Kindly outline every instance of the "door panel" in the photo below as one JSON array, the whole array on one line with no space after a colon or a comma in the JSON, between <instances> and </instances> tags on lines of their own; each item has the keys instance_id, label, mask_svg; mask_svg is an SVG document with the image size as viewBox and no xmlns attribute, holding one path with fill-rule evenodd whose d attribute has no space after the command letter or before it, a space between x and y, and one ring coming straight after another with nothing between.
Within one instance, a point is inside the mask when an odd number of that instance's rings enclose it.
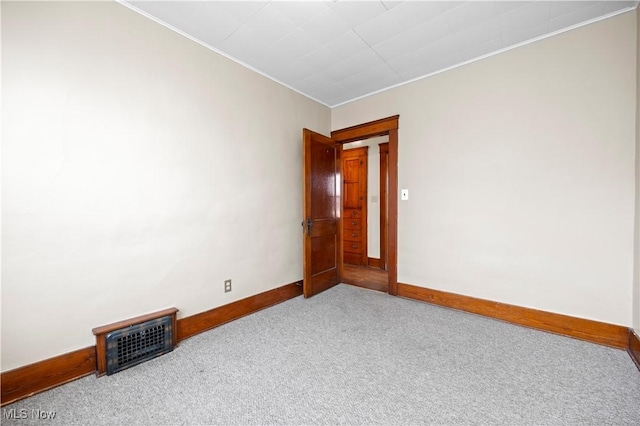
<instances>
[{"instance_id":1,"label":"door panel","mask_svg":"<svg viewBox=\"0 0 640 426\"><path fill-rule=\"evenodd\" d=\"M322 235L322 236L311 239L311 248L314 261L311 266L311 272L313 276L317 275L324 272L329 271L336 266L337 260L335 256L336 247L336 238L332 235Z\"/></svg>"},{"instance_id":2,"label":"door panel","mask_svg":"<svg viewBox=\"0 0 640 426\"><path fill-rule=\"evenodd\" d=\"M344 201L344 209L361 209L362 205L362 202L360 194L360 186L359 182L345 182L344 187L344 193L343 197Z\"/></svg>"},{"instance_id":3,"label":"door panel","mask_svg":"<svg viewBox=\"0 0 640 426\"><path fill-rule=\"evenodd\" d=\"M304 250L303 265L303 292L305 297L310 297L339 283L342 276L342 264L340 260L342 255L340 216L341 207L340 198L341 164L341 146L334 141L320 134L304 129L303 134L303 193L304 233L303 246Z\"/></svg>"},{"instance_id":4,"label":"door panel","mask_svg":"<svg viewBox=\"0 0 640 426\"><path fill-rule=\"evenodd\" d=\"M356 157L354 158L345 158L343 162L343 166L344 182L358 182L360 175L360 158Z\"/></svg>"},{"instance_id":5,"label":"door panel","mask_svg":"<svg viewBox=\"0 0 640 426\"><path fill-rule=\"evenodd\" d=\"M312 199L311 206L311 218L333 218L335 215L337 199L337 195L335 161L335 149L330 148L324 143L312 142L310 146L310 154L312 161L312 173L310 174Z\"/></svg>"}]
</instances>

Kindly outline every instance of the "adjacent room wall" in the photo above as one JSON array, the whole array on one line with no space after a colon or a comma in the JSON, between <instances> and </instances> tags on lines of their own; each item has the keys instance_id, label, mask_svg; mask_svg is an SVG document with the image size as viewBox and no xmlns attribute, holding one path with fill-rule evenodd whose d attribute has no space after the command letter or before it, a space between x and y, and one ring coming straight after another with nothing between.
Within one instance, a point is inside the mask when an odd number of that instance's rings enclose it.
<instances>
[{"instance_id":1,"label":"adjacent room wall","mask_svg":"<svg viewBox=\"0 0 640 426\"><path fill-rule=\"evenodd\" d=\"M332 109L333 130L397 114L400 118L399 141L399 187L410 189L410 200L399 202L398 281L425 287L626 326L632 325L636 91L636 12L628 13L552 37Z\"/></svg>"},{"instance_id":2,"label":"adjacent room wall","mask_svg":"<svg viewBox=\"0 0 640 426\"><path fill-rule=\"evenodd\" d=\"M181 318L299 280L302 276L301 241L301 128L307 127L326 134L330 132L330 110L219 55L114 2L2 2L3 189L2 194L2 371L14 368L94 344L91 328L172 306L179 307ZM223 280L233 279L233 292L223 293Z\"/></svg>"}]
</instances>

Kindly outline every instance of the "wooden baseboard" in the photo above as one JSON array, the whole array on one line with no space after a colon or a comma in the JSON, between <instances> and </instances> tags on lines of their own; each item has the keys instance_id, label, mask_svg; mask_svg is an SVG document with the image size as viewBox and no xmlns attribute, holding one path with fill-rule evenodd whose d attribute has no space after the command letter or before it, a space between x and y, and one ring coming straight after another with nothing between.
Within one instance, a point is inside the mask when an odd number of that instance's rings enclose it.
<instances>
[{"instance_id":1,"label":"wooden baseboard","mask_svg":"<svg viewBox=\"0 0 640 426\"><path fill-rule=\"evenodd\" d=\"M265 292L204 312L177 320L178 340L180 341L218 326L290 299L298 296L302 294L302 290L301 281L299 281Z\"/></svg>"},{"instance_id":2,"label":"wooden baseboard","mask_svg":"<svg viewBox=\"0 0 640 426\"><path fill-rule=\"evenodd\" d=\"M0 374L1 392L0 405L5 405L97 372L96 346L91 346L2 373ZM194 335L284 301L302 294L301 280L299 281L210 310L206 312L177 320L178 340L183 340Z\"/></svg>"},{"instance_id":3,"label":"wooden baseboard","mask_svg":"<svg viewBox=\"0 0 640 426\"><path fill-rule=\"evenodd\" d=\"M511 323L607 346L624 349L628 349L629 341L628 329L627 327L538 310L455 294L406 284L398 283L398 296L421 301L485 316Z\"/></svg>"},{"instance_id":4,"label":"wooden baseboard","mask_svg":"<svg viewBox=\"0 0 640 426\"><path fill-rule=\"evenodd\" d=\"M374 258L368 257L368 266L370 267L379 268L380 266L380 259L378 258Z\"/></svg>"},{"instance_id":5,"label":"wooden baseboard","mask_svg":"<svg viewBox=\"0 0 640 426\"><path fill-rule=\"evenodd\" d=\"M407 284L398 283L398 296L483 315L512 323L559 334L613 347L626 349L640 370L640 338L632 330L625 327L510 305L415 286ZM91 374L96 373L96 346L91 346L0 374L1 392L0 405L5 405ZM298 296L302 294L301 282L295 282L218 308L178 320L178 340L182 340L223 324Z\"/></svg>"},{"instance_id":6,"label":"wooden baseboard","mask_svg":"<svg viewBox=\"0 0 640 426\"><path fill-rule=\"evenodd\" d=\"M5 372L0 375L1 385L1 405L5 405L80 378L92 374L96 371L96 348L92 346L52 358Z\"/></svg>"},{"instance_id":7,"label":"wooden baseboard","mask_svg":"<svg viewBox=\"0 0 640 426\"><path fill-rule=\"evenodd\" d=\"M629 331L629 335L628 352L631 358L640 371L640 337L634 330L630 328Z\"/></svg>"}]
</instances>

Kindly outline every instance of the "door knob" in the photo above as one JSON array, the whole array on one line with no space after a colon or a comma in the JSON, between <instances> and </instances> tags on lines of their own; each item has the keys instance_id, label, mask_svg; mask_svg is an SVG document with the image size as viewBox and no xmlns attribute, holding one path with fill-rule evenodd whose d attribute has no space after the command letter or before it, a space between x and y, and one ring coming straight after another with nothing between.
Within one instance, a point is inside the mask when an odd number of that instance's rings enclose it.
<instances>
[{"instance_id":1,"label":"door knob","mask_svg":"<svg viewBox=\"0 0 640 426\"><path fill-rule=\"evenodd\" d=\"M301 226L303 227L303 231L304 233L305 224L307 228L306 230L308 236L311 232L311 228L313 224L313 223L312 219L307 219L306 221L302 221L301 224Z\"/></svg>"}]
</instances>

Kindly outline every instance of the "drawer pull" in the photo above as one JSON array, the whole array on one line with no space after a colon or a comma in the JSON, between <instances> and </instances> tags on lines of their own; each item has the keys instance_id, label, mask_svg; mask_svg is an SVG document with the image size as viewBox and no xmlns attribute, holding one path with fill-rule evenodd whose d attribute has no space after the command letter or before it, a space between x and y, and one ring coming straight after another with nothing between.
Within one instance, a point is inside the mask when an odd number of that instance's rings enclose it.
<instances>
[{"instance_id":1,"label":"drawer pull","mask_svg":"<svg viewBox=\"0 0 640 426\"><path fill-rule=\"evenodd\" d=\"M357 245L353 244L355 245L352 245L352 247L353 249L357 249Z\"/></svg>"},{"instance_id":2,"label":"drawer pull","mask_svg":"<svg viewBox=\"0 0 640 426\"><path fill-rule=\"evenodd\" d=\"M352 222L352 225L357 225L357 222L353 221L355 222Z\"/></svg>"},{"instance_id":3,"label":"drawer pull","mask_svg":"<svg viewBox=\"0 0 640 426\"><path fill-rule=\"evenodd\" d=\"M357 237L357 233L353 233L352 236L353 237Z\"/></svg>"}]
</instances>

